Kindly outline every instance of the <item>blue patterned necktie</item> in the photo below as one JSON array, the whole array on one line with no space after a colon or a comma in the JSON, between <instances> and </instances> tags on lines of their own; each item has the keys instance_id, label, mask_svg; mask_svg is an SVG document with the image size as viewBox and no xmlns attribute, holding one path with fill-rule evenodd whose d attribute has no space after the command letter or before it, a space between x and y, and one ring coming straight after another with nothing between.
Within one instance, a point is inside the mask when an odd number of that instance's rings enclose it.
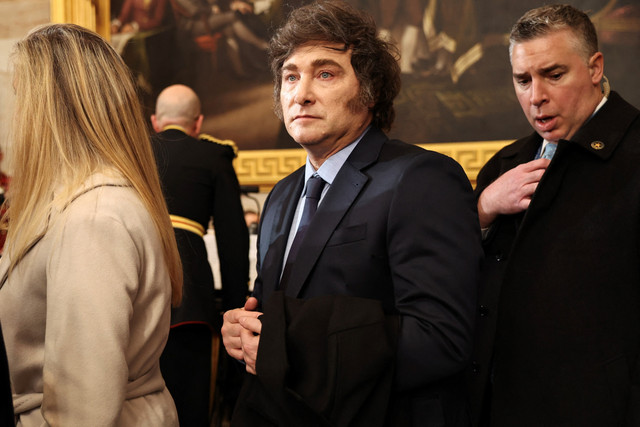
<instances>
[{"instance_id":1,"label":"blue patterned necktie","mask_svg":"<svg viewBox=\"0 0 640 427\"><path fill-rule=\"evenodd\" d=\"M326 182L318 175L314 174L308 179L307 184L303 212L302 217L299 224L287 258L280 282L280 288L284 289L290 274L292 265L295 261L300 245L311 221L316 212L318 203L323 189Z\"/></svg>"},{"instance_id":2,"label":"blue patterned necktie","mask_svg":"<svg viewBox=\"0 0 640 427\"><path fill-rule=\"evenodd\" d=\"M550 143L547 143L540 157L543 158L551 160L555 153L558 144L549 142Z\"/></svg>"}]
</instances>

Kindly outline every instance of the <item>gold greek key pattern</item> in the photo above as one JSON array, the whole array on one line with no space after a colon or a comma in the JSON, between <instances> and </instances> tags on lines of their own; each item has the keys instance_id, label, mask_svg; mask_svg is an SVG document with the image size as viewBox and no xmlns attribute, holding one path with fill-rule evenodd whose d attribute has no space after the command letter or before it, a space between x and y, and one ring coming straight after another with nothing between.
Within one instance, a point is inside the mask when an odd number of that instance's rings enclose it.
<instances>
[{"instance_id":1,"label":"gold greek key pattern","mask_svg":"<svg viewBox=\"0 0 640 427\"><path fill-rule=\"evenodd\" d=\"M262 191L268 191L280 180L304 164L306 157L305 151L301 149L281 149L277 150L240 150L237 158L233 163L241 185L258 185ZM441 153L453 158L462 166L473 185L475 185L477 175L482 166L500 149L511 141L485 141L481 142L442 143L426 144L420 144L423 148Z\"/></svg>"}]
</instances>

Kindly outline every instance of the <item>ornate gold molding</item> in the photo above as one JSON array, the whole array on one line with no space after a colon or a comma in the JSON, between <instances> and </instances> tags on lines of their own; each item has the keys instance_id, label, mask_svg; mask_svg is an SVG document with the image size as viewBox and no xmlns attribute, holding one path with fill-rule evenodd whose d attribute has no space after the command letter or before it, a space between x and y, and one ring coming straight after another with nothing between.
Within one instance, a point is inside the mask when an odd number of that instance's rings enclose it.
<instances>
[{"instance_id":1,"label":"ornate gold molding","mask_svg":"<svg viewBox=\"0 0 640 427\"><path fill-rule=\"evenodd\" d=\"M259 185L261 192L268 191L277 182L305 163L306 153L301 149L279 149L277 150L258 150L246 151L240 150L234 164L237 175L242 185ZM477 175L482 166L501 148L511 141L485 141L481 142L440 143L428 144L420 144L423 148L439 152L451 157L461 164L473 185L475 185Z\"/></svg>"}]
</instances>

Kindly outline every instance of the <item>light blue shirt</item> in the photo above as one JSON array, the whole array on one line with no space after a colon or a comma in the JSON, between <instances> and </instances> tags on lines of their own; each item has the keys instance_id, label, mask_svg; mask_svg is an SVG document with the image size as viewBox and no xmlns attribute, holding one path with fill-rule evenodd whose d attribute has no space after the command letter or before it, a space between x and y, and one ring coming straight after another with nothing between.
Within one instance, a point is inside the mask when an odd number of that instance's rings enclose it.
<instances>
[{"instance_id":1,"label":"light blue shirt","mask_svg":"<svg viewBox=\"0 0 640 427\"><path fill-rule=\"evenodd\" d=\"M322 191L318 206L320 206L325 195L330 188L335 178L347 159L363 137L371 127L367 127L363 133L353 142L342 149L325 160L318 170L313 167L308 157L306 158L305 175L305 184L299 198L289 234L285 254L284 261L288 258L289 252L302 216L304 204L304 196L306 192L306 187L308 179L314 174L318 174L326 183ZM287 263L283 261L283 267Z\"/></svg>"}]
</instances>

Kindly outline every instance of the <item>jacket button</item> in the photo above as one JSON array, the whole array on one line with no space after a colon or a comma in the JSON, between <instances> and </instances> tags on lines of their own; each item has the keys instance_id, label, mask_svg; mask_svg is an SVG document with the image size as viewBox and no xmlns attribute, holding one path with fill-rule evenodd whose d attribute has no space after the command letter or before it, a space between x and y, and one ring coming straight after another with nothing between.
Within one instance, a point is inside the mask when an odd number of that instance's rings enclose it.
<instances>
[{"instance_id":1,"label":"jacket button","mask_svg":"<svg viewBox=\"0 0 640 427\"><path fill-rule=\"evenodd\" d=\"M502 253L499 253L495 255L495 259L497 262L501 262L503 259L504 258Z\"/></svg>"},{"instance_id":2,"label":"jacket button","mask_svg":"<svg viewBox=\"0 0 640 427\"><path fill-rule=\"evenodd\" d=\"M490 311L491 310L487 307L483 305L480 305L479 310L479 315L482 317L486 317L489 315Z\"/></svg>"},{"instance_id":3,"label":"jacket button","mask_svg":"<svg viewBox=\"0 0 640 427\"><path fill-rule=\"evenodd\" d=\"M472 372L477 373L481 372L480 371L480 365L475 361L473 361L471 365L472 371Z\"/></svg>"}]
</instances>

